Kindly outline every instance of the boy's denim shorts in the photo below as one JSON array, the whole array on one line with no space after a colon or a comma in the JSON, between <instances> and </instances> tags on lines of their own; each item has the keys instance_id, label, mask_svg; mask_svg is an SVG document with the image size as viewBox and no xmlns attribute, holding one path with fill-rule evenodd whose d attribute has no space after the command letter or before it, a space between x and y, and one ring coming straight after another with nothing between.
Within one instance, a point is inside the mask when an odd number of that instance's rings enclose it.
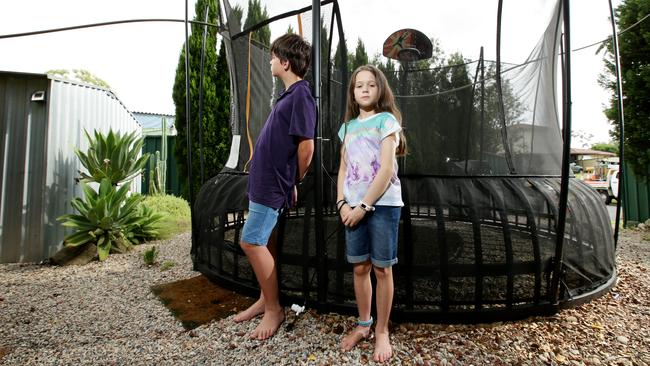
<instances>
[{"instance_id":1,"label":"boy's denim shorts","mask_svg":"<svg viewBox=\"0 0 650 366\"><path fill-rule=\"evenodd\" d=\"M249 200L249 212L243 228L241 239L244 242L249 244L263 246L267 245L270 236L277 223L279 216L283 209L277 209L270 207Z\"/></svg>"},{"instance_id":2,"label":"boy's denim shorts","mask_svg":"<svg viewBox=\"0 0 650 366\"><path fill-rule=\"evenodd\" d=\"M353 264L365 262L370 259L374 266L383 268L390 267L398 262L397 257L397 248L399 223L401 212L401 207L391 206L375 206L375 211L366 213L365 217L355 226L351 228L346 227L346 253L348 262Z\"/></svg>"}]
</instances>

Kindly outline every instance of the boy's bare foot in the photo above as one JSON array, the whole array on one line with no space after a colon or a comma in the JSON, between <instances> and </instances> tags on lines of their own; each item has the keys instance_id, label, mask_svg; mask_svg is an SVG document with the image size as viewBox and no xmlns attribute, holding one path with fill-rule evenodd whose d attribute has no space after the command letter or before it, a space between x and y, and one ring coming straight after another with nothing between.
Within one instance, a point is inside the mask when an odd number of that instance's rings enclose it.
<instances>
[{"instance_id":1,"label":"boy's bare foot","mask_svg":"<svg viewBox=\"0 0 650 366\"><path fill-rule=\"evenodd\" d=\"M348 334L348 335L344 337L341 343L341 349L346 352L351 350L353 348L362 340L368 338L370 331L370 326L358 326Z\"/></svg>"},{"instance_id":2,"label":"boy's bare foot","mask_svg":"<svg viewBox=\"0 0 650 366\"><path fill-rule=\"evenodd\" d=\"M264 300L260 297L255 303L245 310L240 312L234 317L234 321L238 323L241 322L250 320L254 318L259 315L264 313L265 307Z\"/></svg>"},{"instance_id":3,"label":"boy's bare foot","mask_svg":"<svg viewBox=\"0 0 650 366\"><path fill-rule=\"evenodd\" d=\"M390 344L390 341L388 332L384 333L380 333L376 332L375 335L375 348L373 356L373 360L376 362L384 362L388 360L392 357L392 348Z\"/></svg>"},{"instance_id":4,"label":"boy's bare foot","mask_svg":"<svg viewBox=\"0 0 650 366\"><path fill-rule=\"evenodd\" d=\"M285 319L284 310L281 308L277 311L265 311L262 321L260 323L251 334L251 339L264 340L269 338L275 334L279 327Z\"/></svg>"}]
</instances>

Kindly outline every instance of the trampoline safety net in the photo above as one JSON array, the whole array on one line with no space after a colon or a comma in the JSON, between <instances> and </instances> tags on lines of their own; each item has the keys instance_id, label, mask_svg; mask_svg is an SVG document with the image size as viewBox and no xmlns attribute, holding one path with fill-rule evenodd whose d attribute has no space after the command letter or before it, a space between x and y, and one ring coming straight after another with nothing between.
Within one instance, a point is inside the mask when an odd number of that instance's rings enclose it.
<instances>
[{"instance_id":1,"label":"trampoline safety net","mask_svg":"<svg viewBox=\"0 0 650 366\"><path fill-rule=\"evenodd\" d=\"M403 115L403 123L409 146L409 154L398 160L404 203L399 231L398 262L393 268L395 287L393 318L398 320L467 322L507 319L552 312L584 301L607 290L615 279L615 251L609 216L599 194L581 182L571 178L562 255L556 258L562 154L561 122L562 104L556 80L561 76L562 11L558 0L546 28L524 63L515 65L483 60L468 62L464 60L433 68L425 61L398 63L383 68ZM351 265L346 262L344 233L335 206L340 140L335 136L342 122L349 72L344 52L335 60L335 49L344 37L337 1L322 4L322 92L321 97L322 165L313 167L300 189L298 206L285 211L277 226L278 275L283 303L304 302L321 310L355 313ZM222 172L205 183L195 199L192 256L196 268L221 285L251 296L258 296L257 281L239 244L242 228L247 216L247 167L255 141L283 85L270 76L268 45L260 44L243 31L227 0L222 0L222 35L226 46L231 82L231 125L234 138L229 162ZM559 276L558 302L552 302L552 277ZM314 172L319 168L324 172L321 186L315 185ZM311 19L310 9L287 16ZM322 202L315 201L315 190L322 190ZM554 272L558 259L562 273ZM317 225L324 234L317 238ZM313 84L313 74L306 77Z\"/></svg>"}]
</instances>

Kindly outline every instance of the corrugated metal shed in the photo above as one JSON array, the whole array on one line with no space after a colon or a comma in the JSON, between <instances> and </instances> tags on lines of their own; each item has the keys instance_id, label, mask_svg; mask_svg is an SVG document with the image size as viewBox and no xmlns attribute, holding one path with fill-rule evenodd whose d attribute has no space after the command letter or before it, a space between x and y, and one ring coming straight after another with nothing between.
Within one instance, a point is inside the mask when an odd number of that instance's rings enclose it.
<instances>
[{"instance_id":1,"label":"corrugated metal shed","mask_svg":"<svg viewBox=\"0 0 650 366\"><path fill-rule=\"evenodd\" d=\"M0 262L32 262L46 259L58 250L67 231L56 220L60 215L73 212L69 200L82 195L81 186L74 181L82 167L74 153L76 147L84 151L88 146L83 130L91 132L96 129L105 133L110 129L124 133L136 130L140 136L143 129L130 112L110 90L86 84L50 77L44 74L0 72L0 169ZM135 192L140 192L139 178L135 178L130 189Z\"/></svg>"}]
</instances>

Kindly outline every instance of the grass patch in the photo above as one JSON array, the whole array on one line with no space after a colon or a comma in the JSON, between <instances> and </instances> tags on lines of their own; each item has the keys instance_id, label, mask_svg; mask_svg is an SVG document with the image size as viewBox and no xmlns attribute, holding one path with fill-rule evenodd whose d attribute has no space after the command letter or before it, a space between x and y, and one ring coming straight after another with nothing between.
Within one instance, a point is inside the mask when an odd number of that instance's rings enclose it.
<instances>
[{"instance_id":1,"label":"grass patch","mask_svg":"<svg viewBox=\"0 0 650 366\"><path fill-rule=\"evenodd\" d=\"M153 247L143 253L143 259L145 263L146 264L150 266L155 264L158 253L156 246L153 246Z\"/></svg>"},{"instance_id":2,"label":"grass patch","mask_svg":"<svg viewBox=\"0 0 650 366\"><path fill-rule=\"evenodd\" d=\"M176 264L175 262L170 260L167 260L162 263L160 268L162 272L170 269L176 266Z\"/></svg>"},{"instance_id":3,"label":"grass patch","mask_svg":"<svg viewBox=\"0 0 650 366\"><path fill-rule=\"evenodd\" d=\"M168 216L163 219L159 228L159 239L165 240L173 237L181 233L186 232L191 230L191 220L189 217L185 218L172 217Z\"/></svg>"}]
</instances>

